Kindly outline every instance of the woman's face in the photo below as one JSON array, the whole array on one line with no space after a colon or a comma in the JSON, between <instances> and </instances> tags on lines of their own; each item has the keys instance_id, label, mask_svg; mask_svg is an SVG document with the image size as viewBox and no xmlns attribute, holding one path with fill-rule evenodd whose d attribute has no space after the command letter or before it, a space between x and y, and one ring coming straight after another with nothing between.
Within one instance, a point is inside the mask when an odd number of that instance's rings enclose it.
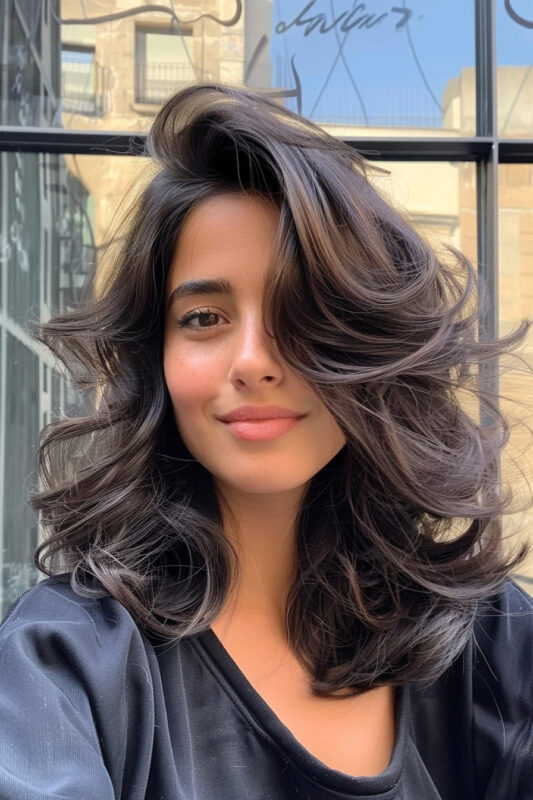
<instances>
[{"instance_id":1,"label":"woman's face","mask_svg":"<svg viewBox=\"0 0 533 800\"><path fill-rule=\"evenodd\" d=\"M230 193L208 198L193 208L180 232L167 279L164 348L164 373L180 435L190 452L212 475L219 488L242 493L265 494L302 490L307 482L338 453L345 443L344 435L331 415L312 389L295 374L280 357L275 342L264 332L262 316L263 288L280 213L263 198ZM274 405L287 410L275 412L277 420L224 422L221 418L244 406L253 406L252 416ZM207 293L186 283L206 280L224 282L224 287L212 287Z\"/></svg>"}]
</instances>

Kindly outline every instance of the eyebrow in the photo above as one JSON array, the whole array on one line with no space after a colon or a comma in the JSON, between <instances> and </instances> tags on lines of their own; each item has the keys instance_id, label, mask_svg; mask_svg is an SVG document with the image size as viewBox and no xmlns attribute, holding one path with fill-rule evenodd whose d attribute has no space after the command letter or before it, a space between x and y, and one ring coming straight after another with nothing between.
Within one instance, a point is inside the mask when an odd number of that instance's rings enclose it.
<instances>
[{"instance_id":1,"label":"eyebrow","mask_svg":"<svg viewBox=\"0 0 533 800\"><path fill-rule=\"evenodd\" d=\"M183 297L187 297L195 295L218 294L232 294L233 291L231 283L226 279L197 279L180 284L172 290L167 303L167 309L178 298Z\"/></svg>"}]
</instances>

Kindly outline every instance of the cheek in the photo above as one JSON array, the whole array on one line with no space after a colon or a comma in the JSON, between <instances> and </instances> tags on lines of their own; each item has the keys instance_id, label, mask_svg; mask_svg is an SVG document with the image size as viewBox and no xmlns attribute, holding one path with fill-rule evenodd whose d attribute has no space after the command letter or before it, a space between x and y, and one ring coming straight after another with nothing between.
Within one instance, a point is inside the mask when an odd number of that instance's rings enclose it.
<instances>
[{"instance_id":1,"label":"cheek","mask_svg":"<svg viewBox=\"0 0 533 800\"><path fill-rule=\"evenodd\" d=\"M173 355L165 355L163 364L165 381L170 395L176 418L188 416L201 410L206 401L213 395L216 384L216 376L213 369L213 365L204 364L195 359Z\"/></svg>"}]
</instances>

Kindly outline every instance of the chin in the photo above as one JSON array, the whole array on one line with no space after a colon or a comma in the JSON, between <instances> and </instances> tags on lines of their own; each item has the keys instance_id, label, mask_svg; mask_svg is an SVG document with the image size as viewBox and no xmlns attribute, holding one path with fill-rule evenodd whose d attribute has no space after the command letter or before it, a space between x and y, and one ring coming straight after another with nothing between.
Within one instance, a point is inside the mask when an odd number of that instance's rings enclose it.
<instances>
[{"instance_id":1,"label":"chin","mask_svg":"<svg viewBox=\"0 0 533 800\"><path fill-rule=\"evenodd\" d=\"M306 486L310 478L309 476L302 476L301 480L295 480L294 474L284 480L279 474L273 479L263 473L261 475L253 476L249 474L241 477L224 475L215 476L216 481L223 487L225 486L236 492L254 495L266 495L281 494L289 492L298 492L303 490Z\"/></svg>"}]
</instances>

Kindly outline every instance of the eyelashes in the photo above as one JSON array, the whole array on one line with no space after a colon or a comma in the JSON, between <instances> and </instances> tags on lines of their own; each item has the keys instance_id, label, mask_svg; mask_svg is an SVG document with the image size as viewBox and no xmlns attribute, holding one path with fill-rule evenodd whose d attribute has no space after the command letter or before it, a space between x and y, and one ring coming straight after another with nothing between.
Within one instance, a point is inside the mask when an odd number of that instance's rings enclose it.
<instances>
[{"instance_id":1,"label":"eyelashes","mask_svg":"<svg viewBox=\"0 0 533 800\"><path fill-rule=\"evenodd\" d=\"M177 323L179 328L187 328L195 330L207 330L219 326L217 325L204 324L194 325L192 324L193 320L198 320L208 318L215 318L222 319L221 315L212 309L208 308L202 308L189 312L179 319Z\"/></svg>"}]
</instances>

